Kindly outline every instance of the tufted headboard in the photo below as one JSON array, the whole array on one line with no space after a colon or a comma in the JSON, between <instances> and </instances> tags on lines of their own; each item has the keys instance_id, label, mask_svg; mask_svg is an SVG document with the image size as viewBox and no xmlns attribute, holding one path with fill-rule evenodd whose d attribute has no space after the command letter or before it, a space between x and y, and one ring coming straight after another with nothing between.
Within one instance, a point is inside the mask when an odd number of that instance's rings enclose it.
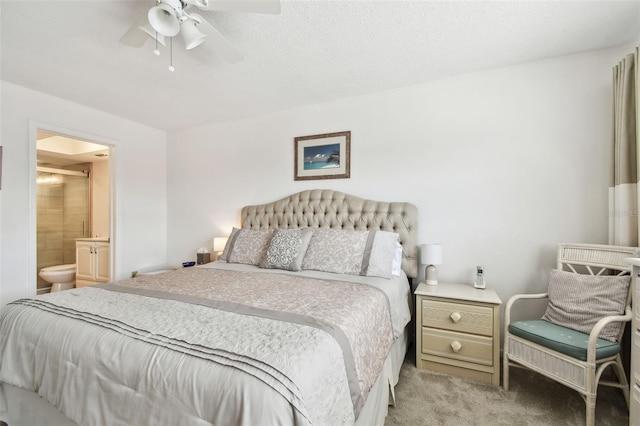
<instances>
[{"instance_id":1,"label":"tufted headboard","mask_svg":"<svg viewBox=\"0 0 640 426\"><path fill-rule=\"evenodd\" d=\"M402 268L409 278L416 278L418 273L417 244L417 209L415 205L405 202L382 202L364 199L332 190L307 190L289 196L280 200L266 204L242 207L241 220L242 228L253 229L262 229L316 227L351 230L379 230L399 233L399 242L403 245Z\"/></svg>"}]
</instances>

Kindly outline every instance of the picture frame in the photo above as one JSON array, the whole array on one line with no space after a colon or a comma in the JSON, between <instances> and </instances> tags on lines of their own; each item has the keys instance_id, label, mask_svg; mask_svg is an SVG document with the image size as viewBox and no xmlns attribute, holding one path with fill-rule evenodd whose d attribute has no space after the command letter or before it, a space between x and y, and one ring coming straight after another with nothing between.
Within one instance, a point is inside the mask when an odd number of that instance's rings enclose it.
<instances>
[{"instance_id":1,"label":"picture frame","mask_svg":"<svg viewBox=\"0 0 640 426\"><path fill-rule=\"evenodd\" d=\"M294 180L339 179L350 178L350 142L351 132L348 131L330 133L297 137L294 138Z\"/></svg>"}]
</instances>

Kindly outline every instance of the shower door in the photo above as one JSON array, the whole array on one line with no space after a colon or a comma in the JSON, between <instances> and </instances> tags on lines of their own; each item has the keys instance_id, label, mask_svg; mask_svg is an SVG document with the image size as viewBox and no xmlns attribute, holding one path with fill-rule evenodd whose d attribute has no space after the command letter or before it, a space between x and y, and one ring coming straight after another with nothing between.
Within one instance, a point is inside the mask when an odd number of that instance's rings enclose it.
<instances>
[{"instance_id":1,"label":"shower door","mask_svg":"<svg viewBox=\"0 0 640 426\"><path fill-rule=\"evenodd\" d=\"M75 239L90 236L90 215L91 198L89 174L84 172L61 170L57 172L51 172L49 167L46 172L38 170L37 177L37 271L45 267L64 264L75 264ZM38 276L37 281L38 289L51 286Z\"/></svg>"}]
</instances>

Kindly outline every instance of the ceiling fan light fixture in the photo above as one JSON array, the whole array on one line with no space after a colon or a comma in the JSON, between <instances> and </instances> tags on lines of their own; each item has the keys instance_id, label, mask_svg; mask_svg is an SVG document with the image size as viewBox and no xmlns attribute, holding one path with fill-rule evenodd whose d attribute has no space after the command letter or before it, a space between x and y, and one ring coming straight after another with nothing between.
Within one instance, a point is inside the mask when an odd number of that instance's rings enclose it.
<instances>
[{"instance_id":1,"label":"ceiling fan light fixture","mask_svg":"<svg viewBox=\"0 0 640 426\"><path fill-rule=\"evenodd\" d=\"M231 64L235 64L243 59L243 55L206 19L192 11L197 8L207 11L220 11L277 14L281 11L280 0L154 0L155 5L138 18L128 31L121 37L120 43L133 47L142 47L147 40L147 35L155 40L154 55L160 55L159 44L169 44L171 54L171 44L174 37L181 33L187 50L191 50L206 41L220 58ZM173 64L171 56L170 68L174 71Z\"/></svg>"},{"instance_id":2,"label":"ceiling fan light fixture","mask_svg":"<svg viewBox=\"0 0 640 426\"><path fill-rule=\"evenodd\" d=\"M202 44L206 37L206 35L199 31L197 27L198 25L197 21L191 19L184 21L181 25L181 33L185 43L185 48L188 50L192 49Z\"/></svg>"},{"instance_id":3,"label":"ceiling fan light fixture","mask_svg":"<svg viewBox=\"0 0 640 426\"><path fill-rule=\"evenodd\" d=\"M180 32L180 25L176 10L172 5L163 2L149 10L148 15L149 22L155 31L164 36L168 37L172 37L176 35Z\"/></svg>"}]
</instances>

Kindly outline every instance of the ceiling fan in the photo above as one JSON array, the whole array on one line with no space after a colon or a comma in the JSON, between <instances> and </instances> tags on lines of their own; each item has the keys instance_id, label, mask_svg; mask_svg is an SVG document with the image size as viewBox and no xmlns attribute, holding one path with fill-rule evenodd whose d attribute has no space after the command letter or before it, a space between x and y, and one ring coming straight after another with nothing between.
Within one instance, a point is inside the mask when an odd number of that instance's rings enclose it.
<instances>
[{"instance_id":1,"label":"ceiling fan","mask_svg":"<svg viewBox=\"0 0 640 426\"><path fill-rule=\"evenodd\" d=\"M170 46L172 48L172 38L181 33L187 50L193 49L207 40L216 54L229 63L237 63L243 59L243 55L238 51L205 19L200 15L191 10L244 12L249 12L271 14L280 14L280 0L156 0L156 5L150 8L148 12L139 17L133 25L120 39L120 43L134 47L141 47L149 37L156 40L156 42L165 46L165 38L169 38ZM156 43L155 55L160 55ZM171 63L169 70L174 70Z\"/></svg>"}]
</instances>

